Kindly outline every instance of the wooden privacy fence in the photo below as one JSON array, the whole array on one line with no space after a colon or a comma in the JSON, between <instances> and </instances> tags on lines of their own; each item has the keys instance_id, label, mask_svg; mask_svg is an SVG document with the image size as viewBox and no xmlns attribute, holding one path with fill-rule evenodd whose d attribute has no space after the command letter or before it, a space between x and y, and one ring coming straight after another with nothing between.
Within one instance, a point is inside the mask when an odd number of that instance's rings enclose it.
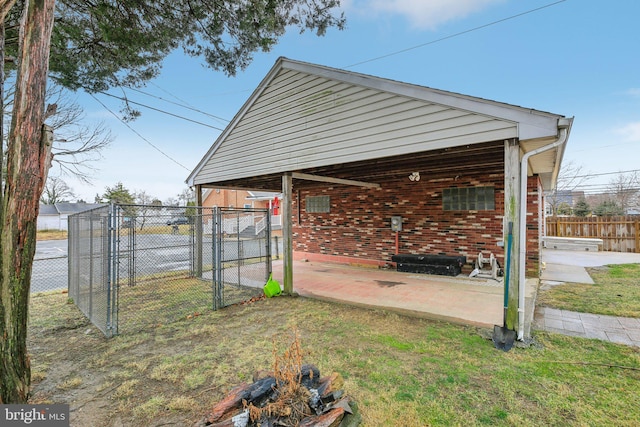
<instances>
[{"instance_id":1,"label":"wooden privacy fence","mask_svg":"<svg viewBox=\"0 0 640 427\"><path fill-rule=\"evenodd\" d=\"M603 251L624 252L640 252L640 216L621 216L619 217L547 217L546 222L546 236L586 238L594 238L603 239Z\"/></svg>"}]
</instances>

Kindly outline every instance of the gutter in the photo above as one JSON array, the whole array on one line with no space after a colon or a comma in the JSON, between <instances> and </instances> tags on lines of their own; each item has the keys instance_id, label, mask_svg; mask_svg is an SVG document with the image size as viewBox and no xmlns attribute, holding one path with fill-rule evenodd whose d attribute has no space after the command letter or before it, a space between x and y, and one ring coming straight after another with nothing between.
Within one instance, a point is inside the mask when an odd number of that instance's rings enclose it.
<instances>
[{"instance_id":1,"label":"gutter","mask_svg":"<svg viewBox=\"0 0 640 427\"><path fill-rule=\"evenodd\" d=\"M522 341L524 337L525 307L526 262L527 232L526 234L527 216L527 186L528 164L529 158L562 145L567 141L572 119L560 119L558 122L559 136L553 143L543 146L524 154L520 163L520 170L521 174L520 179L520 205L519 238L519 280L518 305L518 334L517 339Z\"/></svg>"}]
</instances>

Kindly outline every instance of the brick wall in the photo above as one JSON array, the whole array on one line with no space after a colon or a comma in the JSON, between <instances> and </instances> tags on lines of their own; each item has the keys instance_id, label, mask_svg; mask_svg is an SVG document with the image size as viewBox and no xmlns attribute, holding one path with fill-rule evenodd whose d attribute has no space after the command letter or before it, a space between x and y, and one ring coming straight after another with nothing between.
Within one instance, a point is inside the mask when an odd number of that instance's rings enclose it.
<instances>
[{"instance_id":1,"label":"brick wall","mask_svg":"<svg viewBox=\"0 0 640 427\"><path fill-rule=\"evenodd\" d=\"M540 259L540 254L542 246L542 238L544 230L544 201L543 192L540 179L536 176L529 178L527 184L527 196L528 200L527 213L527 228L526 277L539 277Z\"/></svg>"},{"instance_id":2,"label":"brick wall","mask_svg":"<svg viewBox=\"0 0 640 427\"><path fill-rule=\"evenodd\" d=\"M399 253L465 255L470 265L481 251L486 258L492 252L503 266L504 249L497 244L503 240L502 227L504 208L504 175L496 174L430 180L425 175L419 182L412 182L405 176L394 181L386 181L379 190L347 186L328 187L294 192L293 225L295 257L363 264L383 265L391 262L391 256L396 253L396 233L391 230L390 221L392 216L403 216L402 230L398 234ZM495 210L485 211L443 211L442 188L495 186ZM540 220L536 211L538 206L542 206L538 188L538 180L529 180L530 218L528 246L528 270L537 271L538 259L537 243ZM330 213L307 213L305 209L305 197L330 195Z\"/></svg>"},{"instance_id":3,"label":"brick wall","mask_svg":"<svg viewBox=\"0 0 640 427\"><path fill-rule=\"evenodd\" d=\"M208 193L206 198L203 201L203 206L215 206L222 207L243 208L245 204L251 204L252 207L264 207L262 206L253 206L256 204L251 201L246 199L249 197L249 192L242 190L232 190L223 189L219 190L213 190Z\"/></svg>"}]
</instances>

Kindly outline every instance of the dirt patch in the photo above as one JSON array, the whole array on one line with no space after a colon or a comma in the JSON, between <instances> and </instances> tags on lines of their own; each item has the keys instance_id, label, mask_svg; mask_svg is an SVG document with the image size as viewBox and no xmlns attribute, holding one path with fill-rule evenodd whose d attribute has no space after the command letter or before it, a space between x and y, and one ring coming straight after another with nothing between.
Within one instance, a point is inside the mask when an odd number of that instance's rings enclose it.
<instances>
[{"instance_id":1,"label":"dirt patch","mask_svg":"<svg viewBox=\"0 0 640 427\"><path fill-rule=\"evenodd\" d=\"M301 303L305 308L300 313L312 323L317 305L308 301L281 298L269 300L257 299L215 312L209 311L168 324L160 324L134 333L124 334L108 339L83 316L64 294L42 295L32 297L29 345L32 361L32 403L68 403L71 407L71 426L189 426L201 419L215 401L220 399L237 383L248 378L257 370L271 367L274 335L288 333L286 319L291 316L291 309Z\"/></svg>"}]
</instances>

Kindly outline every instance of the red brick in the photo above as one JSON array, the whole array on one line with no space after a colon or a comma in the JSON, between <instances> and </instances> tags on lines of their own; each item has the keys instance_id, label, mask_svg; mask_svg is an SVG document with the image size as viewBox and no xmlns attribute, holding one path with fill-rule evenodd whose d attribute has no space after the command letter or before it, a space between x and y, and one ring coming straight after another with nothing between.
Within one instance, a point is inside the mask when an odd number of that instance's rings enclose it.
<instances>
[{"instance_id":1,"label":"red brick","mask_svg":"<svg viewBox=\"0 0 640 427\"><path fill-rule=\"evenodd\" d=\"M503 266L504 249L497 244L503 240L504 188L504 179L502 175L491 174L462 177L456 181L450 180L430 180L426 177L418 182L411 182L405 177L383 184L382 188L370 189L355 187L332 187L299 191L299 201L294 196L293 219L294 247L295 257L379 266L391 263L391 257L395 252L396 235L390 228L391 216L403 216L402 230L399 235L399 253L462 255L466 256L470 264L480 252L487 256L492 252ZM538 276L542 215L543 197L538 177L528 179L527 252L527 276ZM444 211L442 205L442 189L451 187L491 186L495 186L495 210L479 211ZM331 208L329 213L307 213L304 208L306 196L330 195Z\"/></svg>"}]
</instances>

